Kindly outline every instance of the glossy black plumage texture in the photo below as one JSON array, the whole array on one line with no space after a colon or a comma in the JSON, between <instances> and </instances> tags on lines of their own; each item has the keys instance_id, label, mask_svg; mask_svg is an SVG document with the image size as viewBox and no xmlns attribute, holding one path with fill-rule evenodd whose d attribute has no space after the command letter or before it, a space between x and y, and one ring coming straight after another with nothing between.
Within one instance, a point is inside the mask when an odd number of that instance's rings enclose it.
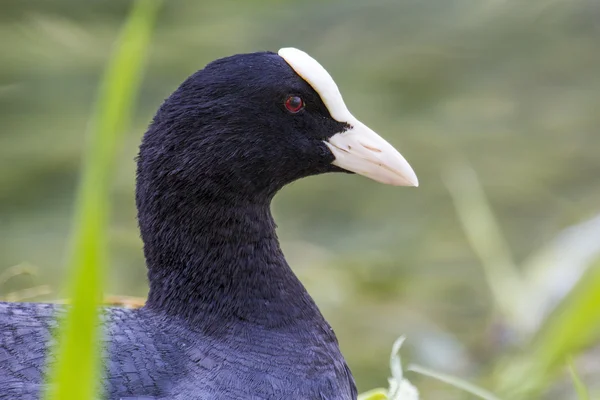
<instances>
[{"instance_id":1,"label":"glossy black plumage texture","mask_svg":"<svg viewBox=\"0 0 600 400\"><path fill-rule=\"evenodd\" d=\"M275 53L265 52L239 55L215 61L186 80L161 106L142 141L138 160L136 202L151 288L146 306L140 310L107 309L103 318L106 346L106 378L102 384L108 398L197 399L356 399L354 380L340 352L333 331L286 262L278 243L269 201L283 185L306 176L339 170L331 164L333 156L323 141L348 127L332 119L317 93ZM42 382L49 332L61 307L41 304L0 304L0 398L37 399ZM283 105L289 95L302 96L306 108L292 115Z\"/></svg>"}]
</instances>

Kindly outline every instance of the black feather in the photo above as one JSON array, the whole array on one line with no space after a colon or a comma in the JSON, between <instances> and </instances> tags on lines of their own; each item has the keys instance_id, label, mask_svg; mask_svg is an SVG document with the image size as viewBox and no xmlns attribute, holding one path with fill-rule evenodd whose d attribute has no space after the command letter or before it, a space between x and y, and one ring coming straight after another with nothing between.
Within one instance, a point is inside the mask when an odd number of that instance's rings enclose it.
<instances>
[{"instance_id":1,"label":"black feather","mask_svg":"<svg viewBox=\"0 0 600 400\"><path fill-rule=\"evenodd\" d=\"M150 287L147 305L140 310L105 309L103 325L106 345L104 390L109 399L356 399L355 383L338 347L335 334L285 260L278 242L269 203L279 189L298 178L339 170L331 164L334 157L322 141L348 127L332 119L317 93L275 53L263 52L229 57L213 62L187 79L160 107L142 142L138 159L136 200ZM0 303L0 399L38 399L46 366L50 336L60 305ZM303 97L306 107L296 114L288 113L283 105L290 94Z\"/></svg>"}]
</instances>

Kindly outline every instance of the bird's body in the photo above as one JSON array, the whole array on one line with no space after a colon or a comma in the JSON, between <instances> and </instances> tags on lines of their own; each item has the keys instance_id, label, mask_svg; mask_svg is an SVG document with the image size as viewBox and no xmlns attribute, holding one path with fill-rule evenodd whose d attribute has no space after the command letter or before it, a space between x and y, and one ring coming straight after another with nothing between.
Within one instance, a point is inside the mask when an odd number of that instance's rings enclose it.
<instances>
[{"instance_id":1,"label":"bird's body","mask_svg":"<svg viewBox=\"0 0 600 400\"><path fill-rule=\"evenodd\" d=\"M106 308L103 314L106 370L102 388L109 399L250 399L352 399L352 377L338 350L333 334L326 324L317 330L291 326L280 330L264 329L249 323L236 325L226 333L212 334L200 332L147 309ZM0 334L0 399L38 399L45 369L45 358L52 329L56 327L56 315L63 310L63 306L44 304L26 305L0 303L2 336ZM305 385L296 385L298 381L311 382Z\"/></svg>"},{"instance_id":2,"label":"bird's body","mask_svg":"<svg viewBox=\"0 0 600 400\"><path fill-rule=\"evenodd\" d=\"M386 183L416 186L416 175L397 151L348 112L331 77L314 59L296 49L282 49L279 54L267 52L238 55L215 61L186 80L161 106L143 139L138 160L136 196L139 222L151 287L145 307L135 310L108 308L103 311L104 373L102 383L103 394L110 399L157 399L214 400L250 399L355 400L357 395L353 377L339 349L335 334L287 263L280 248L270 208L271 199L285 184L306 176L335 171L353 171ZM44 374L53 357L49 353L51 334L63 306L43 304L0 304L0 399L37 399L44 387Z\"/></svg>"}]
</instances>

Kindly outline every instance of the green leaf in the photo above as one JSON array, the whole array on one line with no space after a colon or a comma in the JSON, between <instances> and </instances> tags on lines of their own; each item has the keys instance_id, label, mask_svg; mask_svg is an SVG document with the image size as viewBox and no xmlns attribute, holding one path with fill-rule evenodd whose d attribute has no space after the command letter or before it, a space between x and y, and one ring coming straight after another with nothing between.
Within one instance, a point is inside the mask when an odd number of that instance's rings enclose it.
<instances>
[{"instance_id":1,"label":"green leaf","mask_svg":"<svg viewBox=\"0 0 600 400\"><path fill-rule=\"evenodd\" d=\"M501 399L488 391L462 379L447 374L441 373L418 365L414 365L409 366L408 370L414 372L439 380L476 396L485 400L499 400Z\"/></svg>"},{"instance_id":2,"label":"green leaf","mask_svg":"<svg viewBox=\"0 0 600 400\"><path fill-rule=\"evenodd\" d=\"M497 308L515 330L521 330L528 326L529 316L526 309L522 307L523 299L526 295L526 289L521 275L516 264L487 198L474 170L463 163L458 163L444 174L444 182L453 200L459 221L468 240L473 250L479 258L495 303Z\"/></svg>"},{"instance_id":3,"label":"green leaf","mask_svg":"<svg viewBox=\"0 0 600 400\"><path fill-rule=\"evenodd\" d=\"M358 396L358 400L419 400L419 392L408 380L403 377L403 373L401 359L399 354L401 347L405 340L405 336L401 336L394 342L390 356L390 368L392 376L388 379L389 387L387 390L380 388L369 391Z\"/></svg>"},{"instance_id":4,"label":"green leaf","mask_svg":"<svg viewBox=\"0 0 600 400\"><path fill-rule=\"evenodd\" d=\"M585 385L579 376L575 368L573 361L569 359L568 365L569 371L575 388L577 393L577 398L580 400L590 400L589 394L587 389Z\"/></svg>"},{"instance_id":5,"label":"green leaf","mask_svg":"<svg viewBox=\"0 0 600 400\"><path fill-rule=\"evenodd\" d=\"M98 307L102 299L104 274L103 270L107 263L107 224L109 212L109 197L114 160L121 143L123 133L127 130L134 108L153 25L160 3L155 0L138 0L122 30L100 86L99 93L90 125L87 147L77 197L76 208L70 242L68 293L72 303L61 322L58 333L58 342L55 350L56 361L49 372L50 386L45 394L47 399L74 400L86 400L96 398L100 373L100 333L98 327Z\"/></svg>"},{"instance_id":6,"label":"green leaf","mask_svg":"<svg viewBox=\"0 0 600 400\"><path fill-rule=\"evenodd\" d=\"M386 400L388 399L386 394L387 392L385 389L381 388L377 389L374 389L367 392L363 393L358 396L357 400Z\"/></svg>"},{"instance_id":7,"label":"green leaf","mask_svg":"<svg viewBox=\"0 0 600 400\"><path fill-rule=\"evenodd\" d=\"M566 358L572 354L576 354L587 347L593 345L600 336L600 264L596 264L588 270L573 289L546 320L525 353L506 359L498 368L496 372L497 385L501 391L511 398L531 398L539 393L545 386L545 382L553 376Z\"/></svg>"}]
</instances>

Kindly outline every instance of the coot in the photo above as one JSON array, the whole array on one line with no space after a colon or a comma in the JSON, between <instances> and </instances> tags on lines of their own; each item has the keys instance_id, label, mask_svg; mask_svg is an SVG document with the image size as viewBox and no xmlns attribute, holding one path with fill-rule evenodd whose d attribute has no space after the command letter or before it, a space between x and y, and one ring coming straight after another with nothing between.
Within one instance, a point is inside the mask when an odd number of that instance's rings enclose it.
<instances>
[{"instance_id":1,"label":"coot","mask_svg":"<svg viewBox=\"0 0 600 400\"><path fill-rule=\"evenodd\" d=\"M135 310L107 308L103 315L106 370L102 388L109 399L224 399L356 399L354 379L338 347L336 336L282 255L270 209L270 201L281 187L299 178L329 172L354 172L387 184L417 186L417 178L408 163L392 146L354 117L346 108L335 82L319 63L300 50L285 47L277 53L263 52L236 55L214 61L188 78L160 107L142 141L138 158L136 200L150 287L146 306ZM40 396L50 335L63 306L47 304L0 303L0 399L34 399Z\"/></svg>"}]
</instances>

